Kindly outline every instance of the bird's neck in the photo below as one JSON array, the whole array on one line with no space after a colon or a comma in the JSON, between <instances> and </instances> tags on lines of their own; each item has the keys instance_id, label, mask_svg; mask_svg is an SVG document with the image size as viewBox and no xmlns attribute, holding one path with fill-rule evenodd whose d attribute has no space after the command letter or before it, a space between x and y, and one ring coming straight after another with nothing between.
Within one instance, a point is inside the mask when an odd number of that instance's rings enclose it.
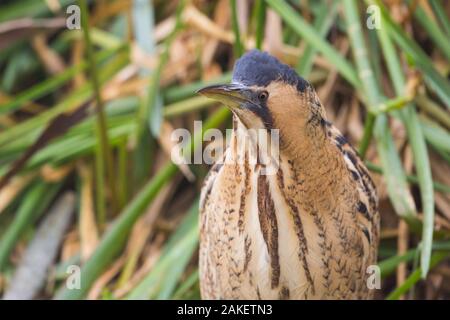
<instances>
[{"instance_id":1,"label":"bird's neck","mask_svg":"<svg viewBox=\"0 0 450 320\"><path fill-rule=\"evenodd\" d=\"M273 144L261 146L259 142L249 138L249 134L246 128L238 118L234 116L233 121L233 130L230 148L231 147L233 158L244 161L245 154L257 154L258 159L255 161L267 164L279 155L279 159L274 159L288 162L292 168L308 173L312 179L316 175L323 175L322 171L317 168L332 168L336 170L345 168L345 164L343 159L339 152L327 134L327 130L320 124L289 130L280 129L279 134L279 146ZM333 169L328 176L333 180ZM272 142L269 137L267 141ZM323 180L323 176L319 178Z\"/></svg>"},{"instance_id":2,"label":"bird's neck","mask_svg":"<svg viewBox=\"0 0 450 320\"><path fill-rule=\"evenodd\" d=\"M281 135L280 148L282 154L294 164L306 170L312 168L319 166L329 165L331 160L336 157L336 149L333 145L324 127L319 124L312 124L296 130L293 129Z\"/></svg>"}]
</instances>

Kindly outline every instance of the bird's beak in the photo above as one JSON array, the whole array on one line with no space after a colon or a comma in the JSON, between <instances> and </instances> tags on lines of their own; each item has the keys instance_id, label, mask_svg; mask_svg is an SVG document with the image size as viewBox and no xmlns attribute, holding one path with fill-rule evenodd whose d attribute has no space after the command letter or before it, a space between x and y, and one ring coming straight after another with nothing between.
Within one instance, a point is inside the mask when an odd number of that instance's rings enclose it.
<instances>
[{"instance_id":1,"label":"bird's beak","mask_svg":"<svg viewBox=\"0 0 450 320\"><path fill-rule=\"evenodd\" d=\"M244 108L245 105L251 102L250 98L252 93L250 88L244 85L240 84L235 84L231 84L213 85L201 89L197 91L197 93L216 100L221 102L227 106L232 109L239 109Z\"/></svg>"}]
</instances>

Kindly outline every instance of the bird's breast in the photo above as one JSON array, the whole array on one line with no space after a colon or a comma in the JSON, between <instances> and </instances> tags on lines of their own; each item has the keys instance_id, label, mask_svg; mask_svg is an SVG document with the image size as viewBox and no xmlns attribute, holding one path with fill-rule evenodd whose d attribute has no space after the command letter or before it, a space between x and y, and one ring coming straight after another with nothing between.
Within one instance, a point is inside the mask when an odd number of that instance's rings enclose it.
<instances>
[{"instance_id":1,"label":"bird's breast","mask_svg":"<svg viewBox=\"0 0 450 320\"><path fill-rule=\"evenodd\" d=\"M228 161L217 171L206 197L202 211L200 258L201 290L203 298L252 299L364 298L368 294L364 286L365 269L370 262L370 245L362 234L355 207L359 197L358 189L349 184L345 175L339 179L327 174L327 167L311 172L298 166L291 160L281 157L273 171L258 163L251 164L244 153L244 161ZM229 148L227 157L233 157Z\"/></svg>"}]
</instances>

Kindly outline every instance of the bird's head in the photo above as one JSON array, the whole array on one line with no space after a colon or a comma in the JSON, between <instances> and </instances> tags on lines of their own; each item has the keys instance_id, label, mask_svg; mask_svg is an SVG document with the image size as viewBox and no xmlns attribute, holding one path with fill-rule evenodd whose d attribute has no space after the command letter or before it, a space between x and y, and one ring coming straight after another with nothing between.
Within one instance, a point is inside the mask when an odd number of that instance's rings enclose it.
<instances>
[{"instance_id":1,"label":"bird's head","mask_svg":"<svg viewBox=\"0 0 450 320\"><path fill-rule=\"evenodd\" d=\"M307 135L313 127L320 127L324 122L324 111L312 86L287 65L282 63L267 53L256 50L252 50L241 57L235 64L233 73L232 82L228 84L209 86L197 91L201 94L221 102L230 108L233 113L238 117L247 129L279 129L282 142L293 143L292 139L296 139L304 137L303 133Z\"/></svg>"}]
</instances>

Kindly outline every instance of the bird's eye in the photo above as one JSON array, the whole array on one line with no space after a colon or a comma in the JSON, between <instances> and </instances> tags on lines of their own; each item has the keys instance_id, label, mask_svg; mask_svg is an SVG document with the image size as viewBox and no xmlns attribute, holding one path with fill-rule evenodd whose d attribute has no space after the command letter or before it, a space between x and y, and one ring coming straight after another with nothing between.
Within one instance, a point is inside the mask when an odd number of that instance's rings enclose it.
<instances>
[{"instance_id":1,"label":"bird's eye","mask_svg":"<svg viewBox=\"0 0 450 320\"><path fill-rule=\"evenodd\" d=\"M258 99L263 102L267 100L268 96L269 95L267 91L261 91L258 95Z\"/></svg>"}]
</instances>

